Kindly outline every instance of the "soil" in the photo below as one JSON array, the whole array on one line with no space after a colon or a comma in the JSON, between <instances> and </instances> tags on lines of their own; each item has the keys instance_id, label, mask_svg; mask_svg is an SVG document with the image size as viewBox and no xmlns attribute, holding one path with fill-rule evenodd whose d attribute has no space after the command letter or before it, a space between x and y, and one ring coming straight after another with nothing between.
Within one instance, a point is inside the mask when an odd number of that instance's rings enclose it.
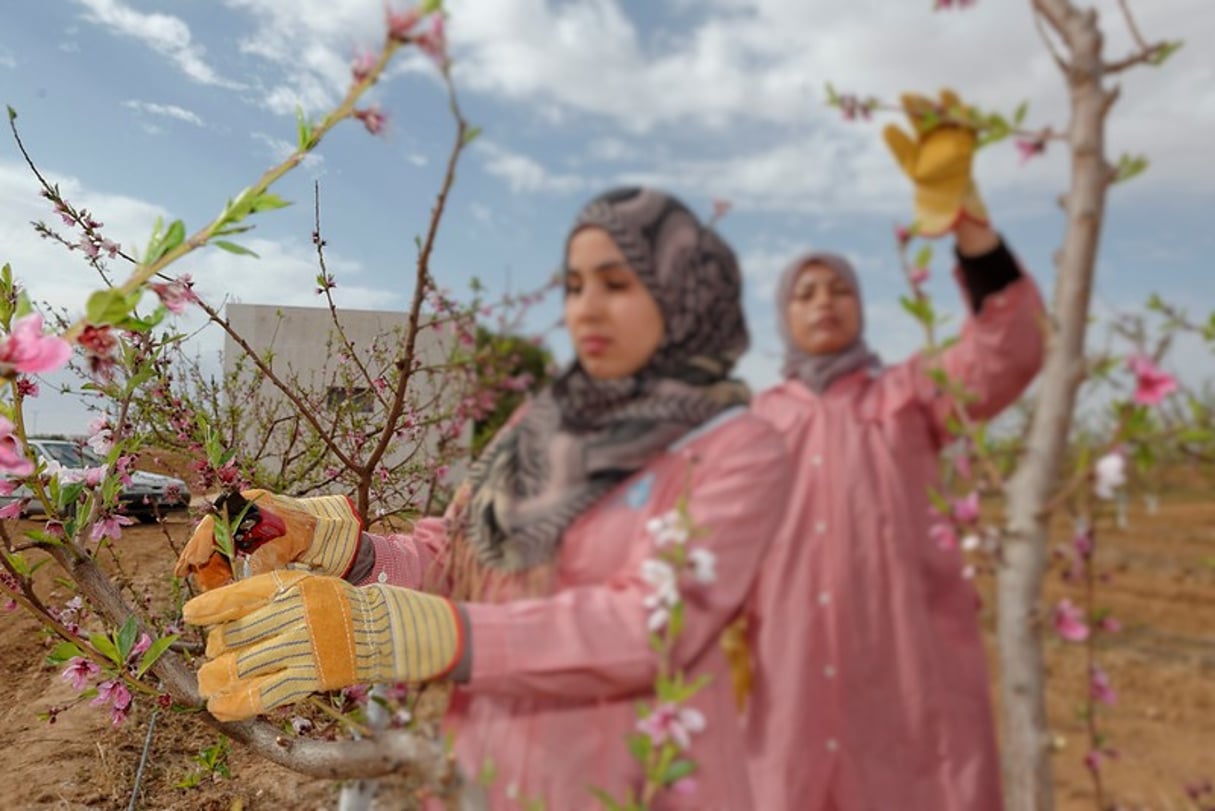
<instances>
[{"instance_id":1,"label":"soil","mask_svg":"<svg viewBox=\"0 0 1215 811\"><path fill-rule=\"evenodd\" d=\"M1199 808L1186 800L1185 785L1215 777L1215 504L1205 502L1200 491L1165 498L1154 515L1142 505L1131 505L1128 528L1103 533L1097 560L1110 579L1100 586L1100 600L1123 624L1121 632L1103 637L1097 654L1118 695L1117 704L1100 707L1099 724L1117 755L1101 771L1107 804L1124 809L1170 811ZM48 646L29 617L19 610L0 614L0 774L7 776L0 791L0 808L128 809L155 702L141 701L123 726L112 728L108 714L83 704L62 711L51 724L37 716L74 700L74 690L44 661ZM136 807L146 809L336 809L339 788L332 782L302 777L233 746L225 761L231 778L211 775L196 760L202 750L217 743L218 733L192 716L159 712ZM1049 672L1049 717L1055 736L1056 807L1062 811L1095 809L1093 782L1082 761L1088 747L1084 721L1078 712L1087 691L1085 648L1047 633L1045 650ZM166 534L178 547L190 533L190 517L178 513L161 526L125 527L120 542L121 566L137 590L163 591L173 556ZM1044 607L1067 595L1078 602L1080 591L1053 572L1047 583ZM978 584L988 606L992 604L990 579L980 576ZM201 773L198 785L187 788L178 784ZM993 622L989 611L983 616L990 641ZM1067 530L1060 526L1059 543L1066 544ZM57 586L60 603L69 594Z\"/></svg>"}]
</instances>

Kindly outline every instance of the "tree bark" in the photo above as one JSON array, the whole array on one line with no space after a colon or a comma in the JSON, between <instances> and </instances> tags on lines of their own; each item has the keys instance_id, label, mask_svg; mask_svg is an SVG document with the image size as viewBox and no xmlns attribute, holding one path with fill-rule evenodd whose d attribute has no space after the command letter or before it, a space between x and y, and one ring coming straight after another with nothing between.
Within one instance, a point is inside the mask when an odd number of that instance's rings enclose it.
<instances>
[{"instance_id":1,"label":"tree bark","mask_svg":"<svg viewBox=\"0 0 1215 811\"><path fill-rule=\"evenodd\" d=\"M1094 10L1078 11L1069 0L1031 0L1036 14L1041 12L1062 39L1070 57L1064 65L1070 96L1071 118L1067 131L1072 166L1070 187L1064 199L1066 222L1063 244L1056 257L1057 274L1044 368L1037 389L1026 452L1007 486L1007 531L997 585L1003 772L1006 811L1050 811L1054 807L1041 635L1050 622L1040 606L1041 586L1048 559L1049 504L1060 477L1078 389L1086 374L1084 347L1094 270L1109 178L1105 152L1105 116L1117 93L1102 88L1102 37Z\"/></svg>"}]
</instances>

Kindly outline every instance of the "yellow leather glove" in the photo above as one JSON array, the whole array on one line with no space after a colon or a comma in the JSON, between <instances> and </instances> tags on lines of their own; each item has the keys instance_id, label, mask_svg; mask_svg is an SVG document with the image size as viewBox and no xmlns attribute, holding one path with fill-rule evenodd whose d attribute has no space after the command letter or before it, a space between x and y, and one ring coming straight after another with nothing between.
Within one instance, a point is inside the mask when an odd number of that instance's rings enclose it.
<instances>
[{"instance_id":1,"label":"yellow leather glove","mask_svg":"<svg viewBox=\"0 0 1215 811\"><path fill-rule=\"evenodd\" d=\"M428 681L448 674L460 660L464 645L462 627L454 603L444 598L404 588L381 585L355 587L341 579L289 569L256 576L195 597L185 604L182 617L190 624L209 626L205 663L198 672L199 691L207 701L207 709L220 721L244 720L279 706L300 701L311 693L362 684Z\"/></svg>"},{"instance_id":2,"label":"yellow leather glove","mask_svg":"<svg viewBox=\"0 0 1215 811\"><path fill-rule=\"evenodd\" d=\"M953 90L941 90L939 104L917 94L904 94L901 101L913 128L914 137L892 123L883 130L885 140L897 163L913 182L915 215L918 233L926 237L936 237L950 232L964 216L981 224L988 224L988 214L973 182L971 170L977 138L975 127L958 121L973 120L974 110L963 105Z\"/></svg>"},{"instance_id":3,"label":"yellow leather glove","mask_svg":"<svg viewBox=\"0 0 1215 811\"><path fill-rule=\"evenodd\" d=\"M730 677L737 708L740 712L745 709L747 700L753 688L753 673L750 647L746 636L747 624L745 618L741 618L726 626L720 637L720 644L728 664Z\"/></svg>"},{"instance_id":4,"label":"yellow leather glove","mask_svg":"<svg viewBox=\"0 0 1215 811\"><path fill-rule=\"evenodd\" d=\"M240 493L260 513L261 523L249 533L251 550L247 554L248 573L257 574L284 568L295 561L319 573L341 576L348 572L355 558L362 530L361 522L348 498L341 495L323 496L298 499L275 494L259 489L249 489ZM193 573L199 588L205 591L227 584L234 579L230 563L219 551L215 542L215 518L209 514L199 522L176 563L174 573L178 578ZM234 520L238 513L230 512L229 519Z\"/></svg>"}]
</instances>

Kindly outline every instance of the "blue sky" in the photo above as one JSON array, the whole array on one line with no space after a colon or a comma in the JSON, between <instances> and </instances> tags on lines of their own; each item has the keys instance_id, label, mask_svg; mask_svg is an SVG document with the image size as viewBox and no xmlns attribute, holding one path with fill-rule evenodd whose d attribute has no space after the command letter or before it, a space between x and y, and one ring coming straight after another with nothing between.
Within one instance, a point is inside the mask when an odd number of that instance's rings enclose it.
<instances>
[{"instance_id":1,"label":"blue sky","mask_svg":"<svg viewBox=\"0 0 1215 811\"><path fill-rule=\"evenodd\" d=\"M964 13L932 13L932 0L671 0L657 4L616 0L448 0L456 76L467 118L485 131L464 159L432 265L440 281L457 292L476 276L495 292L535 288L556 267L571 216L588 197L611 184L643 182L670 188L703 213L717 196L736 206L721 227L743 260L753 346L740 371L757 388L776 382L778 358L771 298L773 279L789 256L808 248L837 249L855 260L865 289L870 342L890 361L916 347L919 335L896 301L903 288L890 235L893 224L909 218L910 190L880 143L880 122L850 125L823 104L823 84L892 100L904 88L931 91L948 84L979 105L1007 110L1028 99L1032 125L1066 126L1065 87L1033 25L1029 0L983 1ZM377 44L382 32L382 0L53 0L10 4L0 34L0 100L17 109L23 137L46 175L106 223L106 235L129 247L143 244L158 214L198 227L282 154L294 137L294 106L318 115L341 96L356 49ZM265 216L246 243L262 256L255 261L210 249L181 263L207 301L320 305L313 292L312 183L321 183L324 229L340 305L362 309L401 309L409 299L414 236L424 228L450 143L452 124L433 70L420 55L410 55L371 94L391 116L388 135L374 139L353 123L340 128L311 162L277 189L299 205ZM1186 40L1186 47L1163 69L1140 68L1120 77L1122 96L1110 117L1110 154L1145 153L1154 163L1147 174L1113 191L1098 265L1097 313L1136 310L1153 290L1204 315L1215 301L1215 163L1209 154L1215 127L1215 6L1207 0L1132 1L1145 37ZM1010 144L981 152L975 172L998 227L1049 293L1063 221L1055 201L1068 182L1068 164L1058 147L1024 167ZM79 258L37 238L28 221L55 220L7 133L0 141L0 254L35 297L78 312L97 279ZM29 408L36 431L81 432L81 408L46 392ZM1098 0L1111 59L1126 53L1131 41L1115 0ZM1201 346L1181 345L1169 363L1193 381L1210 377L1215 361ZM961 312L946 266L939 260L930 289L949 309ZM535 310L528 325L539 332L556 321L556 301ZM203 353L216 353L222 338L206 331L196 339ZM564 360L569 346L555 333L551 344Z\"/></svg>"}]
</instances>

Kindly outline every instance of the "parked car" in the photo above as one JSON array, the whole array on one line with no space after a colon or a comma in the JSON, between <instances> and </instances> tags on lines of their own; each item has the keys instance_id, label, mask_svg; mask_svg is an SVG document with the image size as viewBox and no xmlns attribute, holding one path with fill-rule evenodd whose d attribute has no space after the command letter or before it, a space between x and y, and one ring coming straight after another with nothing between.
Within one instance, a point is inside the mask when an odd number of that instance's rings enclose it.
<instances>
[{"instance_id":1,"label":"parked car","mask_svg":"<svg viewBox=\"0 0 1215 811\"><path fill-rule=\"evenodd\" d=\"M190 494L186 483L179 478L138 470L130 473L130 483L123 486L119 494L120 512L143 523L155 523L158 514L163 516L173 512L186 510L189 506ZM56 462L65 469L82 472L105 464L105 460L80 441L43 438L29 438L28 445L47 462ZM43 509L28 487L21 485L15 489L11 495L0 497L0 506L23 498L30 499L22 514L30 515Z\"/></svg>"}]
</instances>

